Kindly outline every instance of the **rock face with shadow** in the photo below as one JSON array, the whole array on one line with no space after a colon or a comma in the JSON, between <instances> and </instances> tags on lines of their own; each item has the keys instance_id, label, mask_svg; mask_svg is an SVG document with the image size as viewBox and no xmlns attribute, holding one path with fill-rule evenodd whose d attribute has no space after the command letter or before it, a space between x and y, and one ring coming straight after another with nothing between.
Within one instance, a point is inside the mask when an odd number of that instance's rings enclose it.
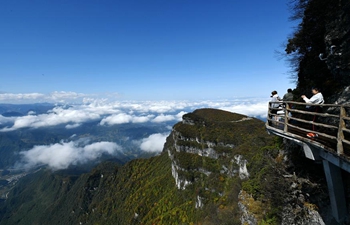
<instances>
[{"instance_id":1,"label":"rock face with shadow","mask_svg":"<svg viewBox=\"0 0 350 225\"><path fill-rule=\"evenodd\" d=\"M342 0L334 4L333 10L331 10L329 18L331 18L326 24L326 32L324 40L325 40L326 48L327 60L325 60L327 66L335 77L343 79L349 84L350 66L350 5L349 1Z\"/></svg>"}]
</instances>

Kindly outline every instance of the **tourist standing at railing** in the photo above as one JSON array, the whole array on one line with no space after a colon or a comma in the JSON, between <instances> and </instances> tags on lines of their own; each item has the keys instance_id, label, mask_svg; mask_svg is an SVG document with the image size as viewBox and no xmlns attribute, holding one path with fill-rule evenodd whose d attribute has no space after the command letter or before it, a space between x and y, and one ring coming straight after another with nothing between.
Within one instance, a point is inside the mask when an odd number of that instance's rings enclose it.
<instances>
[{"instance_id":1,"label":"tourist standing at railing","mask_svg":"<svg viewBox=\"0 0 350 225\"><path fill-rule=\"evenodd\" d=\"M301 96L303 100L307 103L318 104L322 104L324 103L324 99L322 94L318 88L312 88L312 91L313 95L310 99L308 98L304 95ZM317 112L315 113L320 113L322 112L322 108L319 106L306 106L306 108L310 111ZM313 117L313 121L314 123L317 119L317 115L314 115ZM308 133L307 136L310 137L314 137L312 133ZM312 128L314 131L315 129L315 127L313 123Z\"/></svg>"},{"instance_id":2,"label":"tourist standing at railing","mask_svg":"<svg viewBox=\"0 0 350 225\"><path fill-rule=\"evenodd\" d=\"M292 94L292 89L290 88L286 91L288 92L284 95L282 100L285 101L293 101L294 97L293 92Z\"/></svg>"},{"instance_id":3,"label":"tourist standing at railing","mask_svg":"<svg viewBox=\"0 0 350 225\"><path fill-rule=\"evenodd\" d=\"M275 90L271 92L271 107L276 109L271 110L272 115L273 114L277 114L278 109L281 103L280 102L281 100L279 96L278 95L277 90L276 92Z\"/></svg>"},{"instance_id":4,"label":"tourist standing at railing","mask_svg":"<svg viewBox=\"0 0 350 225\"><path fill-rule=\"evenodd\" d=\"M284 95L282 100L285 101L292 101L294 100L294 96L292 92L292 89L290 88L286 91L288 92ZM288 103L288 105L289 107L287 108L292 108L292 104L290 103ZM290 112L289 115L290 116L292 116Z\"/></svg>"},{"instance_id":5,"label":"tourist standing at railing","mask_svg":"<svg viewBox=\"0 0 350 225\"><path fill-rule=\"evenodd\" d=\"M271 96L270 97L272 98L270 102L272 102L271 107L276 108L278 108L280 105L281 98L279 97L277 91L275 91L275 90L271 92Z\"/></svg>"}]
</instances>

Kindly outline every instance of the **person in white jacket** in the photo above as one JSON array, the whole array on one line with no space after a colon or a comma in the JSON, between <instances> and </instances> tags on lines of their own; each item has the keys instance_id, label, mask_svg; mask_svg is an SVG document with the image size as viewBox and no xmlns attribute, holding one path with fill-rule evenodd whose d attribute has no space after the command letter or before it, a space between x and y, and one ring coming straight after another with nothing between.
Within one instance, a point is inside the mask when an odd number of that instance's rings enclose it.
<instances>
[{"instance_id":1,"label":"person in white jacket","mask_svg":"<svg viewBox=\"0 0 350 225\"><path fill-rule=\"evenodd\" d=\"M275 90L271 92L271 102L270 100L271 104L272 109L273 108L275 108L270 111L273 114L277 114L279 106L280 106L281 102L281 100L279 96L278 95L277 90L276 92ZM272 115L271 118L273 118L277 119L277 117Z\"/></svg>"},{"instance_id":2,"label":"person in white jacket","mask_svg":"<svg viewBox=\"0 0 350 225\"><path fill-rule=\"evenodd\" d=\"M312 88L312 91L313 95L310 99L308 98L304 95L301 96L303 100L307 103L318 104L322 104L324 103L324 99L322 94L319 90L318 88ZM322 111L322 108L319 106L314 107L312 106L306 106L306 107L309 111L313 111L319 113L323 112ZM307 136L312 138L317 137L317 134L310 132L312 133L307 133ZM317 120L318 116L314 115L312 121L314 122ZM312 130L315 131L315 126L313 123L312 128Z\"/></svg>"},{"instance_id":3,"label":"person in white jacket","mask_svg":"<svg viewBox=\"0 0 350 225\"><path fill-rule=\"evenodd\" d=\"M281 99L282 100L278 95L277 91L272 91L271 94L271 101L269 102L274 102L270 105L272 106L270 107L277 108L280 106Z\"/></svg>"},{"instance_id":4,"label":"person in white jacket","mask_svg":"<svg viewBox=\"0 0 350 225\"><path fill-rule=\"evenodd\" d=\"M322 94L319 90L318 88L312 88L312 91L313 95L310 99L308 98L304 95L301 96L303 100L307 103L319 104L323 104L324 103L324 99ZM311 106L307 107L308 108Z\"/></svg>"}]
</instances>

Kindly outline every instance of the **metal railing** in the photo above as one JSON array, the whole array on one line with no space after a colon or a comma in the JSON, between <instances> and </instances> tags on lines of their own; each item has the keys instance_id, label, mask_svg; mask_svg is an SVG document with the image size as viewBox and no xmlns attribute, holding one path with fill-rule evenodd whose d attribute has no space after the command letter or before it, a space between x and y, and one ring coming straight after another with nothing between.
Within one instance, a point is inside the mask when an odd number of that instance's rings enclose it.
<instances>
[{"instance_id":1,"label":"metal railing","mask_svg":"<svg viewBox=\"0 0 350 225\"><path fill-rule=\"evenodd\" d=\"M326 104L319 105L288 101L283 102L269 102L267 122L266 124L267 128L272 128L283 134L291 134L305 140L309 140L314 143L318 143L324 146L329 151L335 152L339 155L350 157L350 117L348 116L350 111L350 105ZM310 139L305 135L309 133L317 134L317 138ZM279 104L279 108L272 108L277 104Z\"/></svg>"}]
</instances>

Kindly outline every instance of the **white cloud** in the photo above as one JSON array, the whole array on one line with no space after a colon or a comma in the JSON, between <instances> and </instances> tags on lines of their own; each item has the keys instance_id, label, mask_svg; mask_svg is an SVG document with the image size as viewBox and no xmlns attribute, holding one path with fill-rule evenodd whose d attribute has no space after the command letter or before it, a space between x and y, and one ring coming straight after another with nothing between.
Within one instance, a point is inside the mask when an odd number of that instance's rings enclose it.
<instances>
[{"instance_id":1,"label":"white cloud","mask_svg":"<svg viewBox=\"0 0 350 225\"><path fill-rule=\"evenodd\" d=\"M85 163L99 158L103 153L112 155L121 150L121 147L115 143L109 142L100 142L89 144L84 146L80 146L81 143L79 141L75 142L71 141L72 142L63 142L49 145L45 145L35 146L30 150L21 152L22 160L21 166L25 168L31 168L35 166L42 165L47 165L51 168L55 170L63 169L67 168L71 165L75 165Z\"/></svg>"},{"instance_id":2,"label":"white cloud","mask_svg":"<svg viewBox=\"0 0 350 225\"><path fill-rule=\"evenodd\" d=\"M78 127L82 125L80 123L76 123L74 124L68 124L64 127L67 129L73 129Z\"/></svg>"},{"instance_id":3,"label":"white cloud","mask_svg":"<svg viewBox=\"0 0 350 225\"><path fill-rule=\"evenodd\" d=\"M166 138L167 138L169 134L165 134L158 133L150 135L148 138L146 138L142 139L140 146L141 150L149 152L161 152L163 149L165 141L166 143Z\"/></svg>"},{"instance_id":4,"label":"white cloud","mask_svg":"<svg viewBox=\"0 0 350 225\"><path fill-rule=\"evenodd\" d=\"M149 121L150 119L150 118L154 117L153 115L149 115L147 116L137 116L133 117L132 122L135 123L144 123Z\"/></svg>"},{"instance_id":5,"label":"white cloud","mask_svg":"<svg viewBox=\"0 0 350 225\"><path fill-rule=\"evenodd\" d=\"M173 115L167 115L161 114L159 115L152 120L152 122L160 123L163 122L175 120L175 116Z\"/></svg>"},{"instance_id":6,"label":"white cloud","mask_svg":"<svg viewBox=\"0 0 350 225\"><path fill-rule=\"evenodd\" d=\"M59 107L56 107L50 111L46 114L32 115L28 115L20 117L15 118L13 126L11 127L2 128L0 131L11 131L22 128L35 128L51 126L56 126L56 125L69 123L80 124L84 122L100 119L100 115L94 112L91 112L77 108L78 109L70 108L67 109Z\"/></svg>"},{"instance_id":7,"label":"white cloud","mask_svg":"<svg viewBox=\"0 0 350 225\"><path fill-rule=\"evenodd\" d=\"M177 120L180 121L182 120L182 116L188 112L182 111L177 114L176 115Z\"/></svg>"},{"instance_id":8,"label":"white cloud","mask_svg":"<svg viewBox=\"0 0 350 225\"><path fill-rule=\"evenodd\" d=\"M60 101L60 102L65 100L66 99L70 100L72 99L76 99L87 96L85 95L87 94L78 93L74 92L70 92L60 91L61 92L55 91L56 92L52 92L49 96L48 94L48 98L53 100L56 101Z\"/></svg>"},{"instance_id":9,"label":"white cloud","mask_svg":"<svg viewBox=\"0 0 350 225\"><path fill-rule=\"evenodd\" d=\"M228 111L242 114L247 115L253 117L257 117L266 118L267 114L268 101L265 102L261 102L251 103L250 102L243 104L234 105L222 107L220 109Z\"/></svg>"},{"instance_id":10,"label":"white cloud","mask_svg":"<svg viewBox=\"0 0 350 225\"><path fill-rule=\"evenodd\" d=\"M153 122L158 123L170 121L180 121L182 120L182 116L188 112L182 111L174 115L167 115L161 114L155 117L152 121Z\"/></svg>"},{"instance_id":11,"label":"white cloud","mask_svg":"<svg viewBox=\"0 0 350 225\"><path fill-rule=\"evenodd\" d=\"M150 118L154 117L153 115L143 116L127 115L129 114L123 113L119 113L121 114L116 114L108 116L105 118L101 120L100 125L113 125L117 124L134 123L144 123L149 121L150 119Z\"/></svg>"},{"instance_id":12,"label":"white cloud","mask_svg":"<svg viewBox=\"0 0 350 225\"><path fill-rule=\"evenodd\" d=\"M113 115L109 116L101 120L100 125L103 125L108 124L106 125L120 124L129 123L131 121L132 117L131 115L128 115L124 113L119 113L121 114Z\"/></svg>"}]
</instances>

